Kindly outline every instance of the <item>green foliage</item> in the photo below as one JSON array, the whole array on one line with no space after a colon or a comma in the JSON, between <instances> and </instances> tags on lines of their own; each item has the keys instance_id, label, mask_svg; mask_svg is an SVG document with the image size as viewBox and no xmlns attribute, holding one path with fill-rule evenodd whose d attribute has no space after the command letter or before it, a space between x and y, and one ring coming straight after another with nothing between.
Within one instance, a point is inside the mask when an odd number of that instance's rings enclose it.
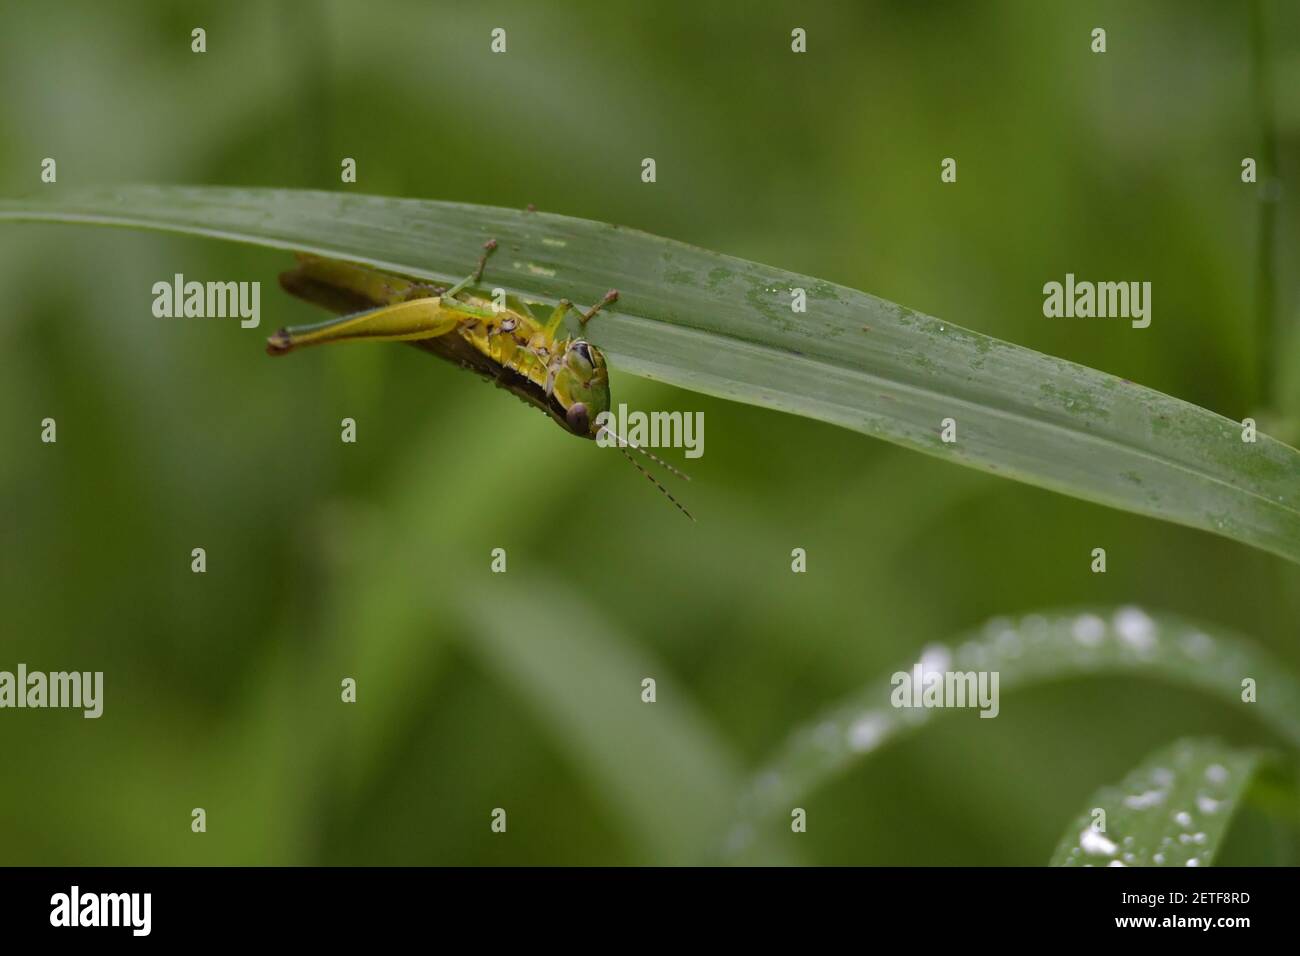
<instances>
[{"instance_id":1,"label":"green foliage","mask_svg":"<svg viewBox=\"0 0 1300 956\"><path fill-rule=\"evenodd\" d=\"M1257 753L1230 748L1215 740L1182 740L1154 754L1127 775L1119 785L1101 789L1090 799L1089 808L1068 827L1052 858L1052 866L1204 866L1213 864L1233 819L1261 762ZM1097 809L1104 811L1104 831L1099 827Z\"/></svg>"},{"instance_id":2,"label":"green foliage","mask_svg":"<svg viewBox=\"0 0 1300 956\"><path fill-rule=\"evenodd\" d=\"M788 832L788 806L772 805L744 859L766 862L1041 865L1093 791L1175 739L1215 737L1245 752L1293 752L1284 674L1300 671L1300 566L1240 542L1285 543L1285 510L1250 494L1270 481L1242 463L1278 447L1217 440L1246 415L1292 446L1300 408L1294 171L1286 148L1266 162L1242 10L1231 4L1111 4L1105 57L1086 50L1096 10L1029 0L960 4L823 4L801 9L811 52L791 55L787 5L502 3L490 19L430 0L289 4L0 4L0 194L64 205L91 184L158 182L324 190L469 201L462 236L388 236L417 267L463 276L486 226L568 229L571 220L519 212L529 203L587 220L626 223L694 246L686 263L737 259L717 290L695 270L678 286L656 258L663 242L638 233L550 279L514 264L556 262L552 245L493 263L503 283L588 300L619 286L626 310L591 329L615 360L614 399L635 407L705 411L709 449L683 490L700 522L684 522L619 458L563 434L529 408L412 348L355 346L273 360L260 353L269 330L323 317L274 290L288 251L172 234L0 222L0 500L0 666L104 669L105 717L6 711L0 722L7 785L0 792L1 864L628 864L707 858L734 828L733 797L807 717L855 690L999 613L1018 629L1032 607L1144 607L1177 666L1177 635L1203 630L1220 650L1251 634L1260 701L1247 706L1209 674L1164 677L1157 661L1010 684L996 721L955 714L823 771L808 750L808 833ZM1086 279L1151 279L1156 296L1152 327L1043 318L1041 287L1071 271ZM191 279L261 281L263 328L150 316L151 284L180 273ZM1294 862L1276 849L1297 821L1293 792L1271 789L1252 830L1259 775L1215 862ZM1280 95L1296 61L1300 5L1268 2L1279 148L1300 137L1300 98ZM993 454L1049 456L1028 470L1144 506L1139 514L996 478ZM825 280L831 294L796 316L777 292L744 300L756 261ZM1172 507L1222 535L1143 517L1169 505L1163 483L1107 489L1104 476L1122 456L1186 493ZM958 410L959 446L928 446L947 394L974 401ZM330 249L345 249L358 233L343 219L315 225ZM935 459L859 433L875 424L939 454ZM510 25L510 54L490 55L485 37L498 16ZM1266 197L1277 228L1274 269L1260 250ZM863 311L885 318L835 330L809 323ZM920 313L955 319L972 333L936 333ZM1238 180L1245 152L1261 160L1258 185ZM35 440L43 417L59 419L58 446ZM1198 455L1185 474L1150 450ZM736 372L779 378L784 391L758 390ZM940 157L958 157L959 182L939 183ZM510 811L508 837L487 829L495 806ZM58 184L38 183L38 163L58 158ZM208 808L209 834L189 832L193 806ZM509 574L488 571L493 547L509 550ZM208 27L208 53L189 52L194 24ZM189 573L192 547L208 548L208 573ZM966 438L979 468L949 467ZM358 184L339 183L341 158L358 160ZM339 444L342 417L358 421L358 444ZM657 703L638 702L642 677L658 679ZM1089 551L1106 547L1108 573L1090 573ZM658 183L639 182L644 156L658 159ZM807 549L809 573L790 573L793 547ZM358 703L339 701L341 678L357 679ZM264 196L236 224L256 230ZM1274 314L1256 283L1272 274ZM580 681L556 661L590 662Z\"/></svg>"},{"instance_id":3,"label":"green foliage","mask_svg":"<svg viewBox=\"0 0 1300 956\"><path fill-rule=\"evenodd\" d=\"M1240 704L1243 677L1269 674L1267 695L1248 706L1251 714L1268 726L1278 739L1300 751L1300 684L1281 663L1242 639L1218 629L1159 614L1153 616L1136 607L1036 613L1017 619L999 618L949 645L931 645L919 657L926 671L997 671L1001 691L1013 694L1039 686L1074 680L1111 680L1124 676L1183 686L1228 704ZM752 776L742 796L727 851L735 855L746 851L763 826L898 738L926 726L945 710L891 707L891 676L874 681L794 730L772 757ZM908 662L894 673L909 671L915 662Z\"/></svg>"},{"instance_id":4,"label":"green foliage","mask_svg":"<svg viewBox=\"0 0 1300 956\"><path fill-rule=\"evenodd\" d=\"M1015 346L842 286L615 226L544 213L335 193L171 187L128 187L104 191L60 193L49 199L0 202L0 219L93 223L168 230L307 251L369 264L424 278L453 282L464 274L485 237L496 238L504 247L487 280L512 292L552 301L595 302L610 285L622 293L617 311L591 331L591 338L624 370L701 392L815 418L974 467L1098 502L1208 530L1300 562L1300 452L1265 435L1243 443L1241 424L1120 378ZM939 434L945 420L955 421L956 442L944 443ZM796 289L807 295L807 314L790 309Z\"/></svg>"}]
</instances>

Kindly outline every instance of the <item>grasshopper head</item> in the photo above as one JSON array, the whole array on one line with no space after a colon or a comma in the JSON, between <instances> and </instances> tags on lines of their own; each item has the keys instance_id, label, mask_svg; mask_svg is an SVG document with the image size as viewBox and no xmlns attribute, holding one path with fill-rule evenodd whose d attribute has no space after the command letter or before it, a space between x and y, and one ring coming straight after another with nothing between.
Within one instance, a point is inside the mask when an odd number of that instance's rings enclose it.
<instances>
[{"instance_id":1,"label":"grasshopper head","mask_svg":"<svg viewBox=\"0 0 1300 956\"><path fill-rule=\"evenodd\" d=\"M564 411L567 428L576 435L594 439L597 431L596 421L598 414L609 410L610 404L607 368L602 354L593 346L581 339L574 339L566 344L556 370L552 395Z\"/></svg>"}]
</instances>

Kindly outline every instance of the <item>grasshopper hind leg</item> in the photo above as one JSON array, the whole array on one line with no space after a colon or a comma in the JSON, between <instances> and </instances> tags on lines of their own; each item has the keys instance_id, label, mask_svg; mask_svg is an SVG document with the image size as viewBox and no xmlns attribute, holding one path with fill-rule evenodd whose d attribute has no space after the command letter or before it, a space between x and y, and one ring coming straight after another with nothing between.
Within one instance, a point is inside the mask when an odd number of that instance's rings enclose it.
<instances>
[{"instance_id":1,"label":"grasshopper hind leg","mask_svg":"<svg viewBox=\"0 0 1300 956\"><path fill-rule=\"evenodd\" d=\"M313 325L283 328L267 339L267 353L273 355L282 355L304 346L341 341L410 341L443 336L458 327L461 318L443 307L441 299L424 297L347 315Z\"/></svg>"}]
</instances>

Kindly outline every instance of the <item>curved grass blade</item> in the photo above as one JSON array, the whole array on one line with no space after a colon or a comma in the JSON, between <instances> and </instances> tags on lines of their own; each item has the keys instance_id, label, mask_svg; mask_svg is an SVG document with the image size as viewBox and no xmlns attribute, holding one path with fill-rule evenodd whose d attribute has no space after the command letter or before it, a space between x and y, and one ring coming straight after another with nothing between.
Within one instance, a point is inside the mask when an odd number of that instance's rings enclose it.
<instances>
[{"instance_id":1,"label":"curved grass blade","mask_svg":"<svg viewBox=\"0 0 1300 956\"><path fill-rule=\"evenodd\" d=\"M730 750L666 669L583 603L581 593L570 590L561 582L539 577L514 581L509 589L476 588L458 601L465 644L478 661L531 707L538 720L596 788L637 843L646 860L662 866L698 863L720 823L724 822L739 780L737 763ZM654 676L667 691L652 707L641 700L642 679Z\"/></svg>"},{"instance_id":2,"label":"curved grass blade","mask_svg":"<svg viewBox=\"0 0 1300 956\"><path fill-rule=\"evenodd\" d=\"M1254 751L1234 749L1214 740L1183 739L1149 757L1118 785L1105 787L1094 793L1087 808L1069 827L1052 855L1051 866L1211 866L1233 819L1262 761ZM1096 808L1105 811L1104 831L1097 826Z\"/></svg>"},{"instance_id":3,"label":"curved grass blade","mask_svg":"<svg viewBox=\"0 0 1300 956\"><path fill-rule=\"evenodd\" d=\"M623 294L615 314L590 329L590 337L621 369L697 391L826 421L917 450L1070 495L1216 533L1300 562L1300 452L1266 435L1245 444L1238 422L1126 380L975 333L856 290L617 226L542 213L451 203L308 191L140 186L56 194L50 199L0 200L0 219L108 224L188 233L332 255L444 282L458 278L486 236L497 237L505 251L493 265L490 281L509 292L544 301L596 302L612 286ZM789 306L794 288L806 290L809 311L796 316ZM941 422L947 417L957 421L957 443L940 441Z\"/></svg>"},{"instance_id":4,"label":"curved grass blade","mask_svg":"<svg viewBox=\"0 0 1300 956\"><path fill-rule=\"evenodd\" d=\"M1300 682L1266 652L1240 638L1165 615L1150 615L1137 607L1125 607L1112 611L1048 612L1015 619L998 618L951 646L935 644L923 650L920 660L926 670L999 671L1001 693L1071 678L1122 675L1144 677L1201 691L1228 703L1239 704L1243 676L1269 674L1269 690L1249 707L1280 739L1300 750ZM921 708L896 709L890 705L890 675L884 675L791 733L779 750L749 781L739 800L736 819L723 848L727 855L739 855L748 848L762 824L784 814L809 794L894 740L925 725L946 711ZM905 662L897 670L909 670L913 662Z\"/></svg>"}]
</instances>

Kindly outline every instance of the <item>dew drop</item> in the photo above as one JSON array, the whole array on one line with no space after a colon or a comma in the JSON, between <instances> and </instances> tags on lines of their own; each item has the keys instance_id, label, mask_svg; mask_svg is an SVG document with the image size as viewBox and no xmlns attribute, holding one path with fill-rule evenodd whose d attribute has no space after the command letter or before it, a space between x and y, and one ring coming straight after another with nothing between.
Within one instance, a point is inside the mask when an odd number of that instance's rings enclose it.
<instances>
[{"instance_id":1,"label":"dew drop","mask_svg":"<svg viewBox=\"0 0 1300 956\"><path fill-rule=\"evenodd\" d=\"M980 669L985 657L985 650L984 646L974 641L968 641L958 648L956 656L966 669Z\"/></svg>"},{"instance_id":2,"label":"dew drop","mask_svg":"<svg viewBox=\"0 0 1300 956\"><path fill-rule=\"evenodd\" d=\"M1156 789L1126 797L1123 802L1128 808L1140 810L1148 809L1163 802L1165 795L1163 791Z\"/></svg>"},{"instance_id":3,"label":"dew drop","mask_svg":"<svg viewBox=\"0 0 1300 956\"><path fill-rule=\"evenodd\" d=\"M951 656L947 648L941 644L932 644L923 649L919 662L924 673L947 671L950 667L951 661Z\"/></svg>"},{"instance_id":4,"label":"dew drop","mask_svg":"<svg viewBox=\"0 0 1300 956\"><path fill-rule=\"evenodd\" d=\"M1003 615L989 620L985 626L984 630L986 637L993 638L1004 631L1012 628L1012 621Z\"/></svg>"},{"instance_id":5,"label":"dew drop","mask_svg":"<svg viewBox=\"0 0 1300 956\"><path fill-rule=\"evenodd\" d=\"M868 713L854 722L849 729L849 745L852 750L859 753L870 751L878 745L884 735L889 723L887 719L878 713Z\"/></svg>"},{"instance_id":6,"label":"dew drop","mask_svg":"<svg viewBox=\"0 0 1300 956\"><path fill-rule=\"evenodd\" d=\"M1114 854L1118 848L1116 844L1090 826L1081 833L1079 840L1080 847L1087 853L1091 855L1102 855L1109 856Z\"/></svg>"},{"instance_id":7,"label":"dew drop","mask_svg":"<svg viewBox=\"0 0 1300 956\"><path fill-rule=\"evenodd\" d=\"M1155 626L1153 621L1145 612L1135 607L1127 607L1119 610L1115 615L1114 626L1120 640L1137 652L1144 653L1153 649L1156 645Z\"/></svg>"},{"instance_id":8,"label":"dew drop","mask_svg":"<svg viewBox=\"0 0 1300 956\"><path fill-rule=\"evenodd\" d=\"M1014 656L1019 654L1021 649L1021 642L1019 634L1014 630L1008 628L1001 631L997 636L995 640L997 650L1001 653L1007 656Z\"/></svg>"},{"instance_id":9,"label":"dew drop","mask_svg":"<svg viewBox=\"0 0 1300 956\"><path fill-rule=\"evenodd\" d=\"M1085 646L1091 647L1101 643L1105 633L1105 623L1100 617L1090 614L1084 614L1074 620L1071 630L1072 635L1076 641Z\"/></svg>"}]
</instances>

